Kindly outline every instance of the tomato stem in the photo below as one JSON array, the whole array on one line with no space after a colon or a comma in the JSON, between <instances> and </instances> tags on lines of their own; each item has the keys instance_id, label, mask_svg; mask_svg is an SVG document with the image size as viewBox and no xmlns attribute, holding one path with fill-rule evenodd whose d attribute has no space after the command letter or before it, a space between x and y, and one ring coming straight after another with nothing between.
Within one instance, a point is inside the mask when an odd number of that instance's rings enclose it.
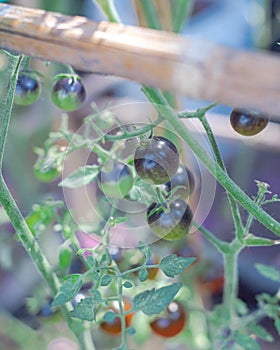
<instances>
[{"instance_id":1,"label":"tomato stem","mask_svg":"<svg viewBox=\"0 0 280 350\"><path fill-rule=\"evenodd\" d=\"M102 12L103 12L110 22L114 22L119 23L121 22L121 20L115 8L113 0L92 0L92 2L96 4Z\"/></svg>"}]
</instances>

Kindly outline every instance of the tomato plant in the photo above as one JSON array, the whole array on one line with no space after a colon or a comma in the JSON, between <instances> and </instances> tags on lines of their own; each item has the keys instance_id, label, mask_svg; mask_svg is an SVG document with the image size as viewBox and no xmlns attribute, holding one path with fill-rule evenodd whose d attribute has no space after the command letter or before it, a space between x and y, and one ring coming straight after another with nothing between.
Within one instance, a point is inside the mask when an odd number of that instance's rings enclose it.
<instances>
[{"instance_id":1,"label":"tomato plant","mask_svg":"<svg viewBox=\"0 0 280 350\"><path fill-rule=\"evenodd\" d=\"M192 111L179 111L172 93L145 86L141 89L153 110L144 123L138 123L130 111L128 123L123 109L107 103L103 110L97 108L99 101L84 106L88 114L83 117L64 113L54 121L42 148L34 148L38 158L33 168L36 179L43 182L50 182L44 195L35 193L39 204L25 208L20 194L18 198L23 214L14 198L16 187L11 192L12 181L3 165L4 151L14 104L30 105L38 99L41 89L38 75L27 69L33 58L3 51L8 61L6 90L1 99L0 118L1 123L0 142L0 187L1 219L7 224L5 212L15 230L17 240L21 243L47 283L34 291L34 315L49 316L55 310L59 315L56 321L65 323L75 336L81 350L95 350L95 342L109 348L105 342L120 342L118 350L129 350L128 336L135 336L136 346L144 344L153 333L165 338L176 338L176 345L205 350L238 348L259 350L259 339L272 343L273 337L261 321L270 318L275 329L273 333L279 335L279 291L274 294L262 293L256 297L256 310L252 311L238 295L239 270L238 266L240 253L252 246L274 248L279 244L280 223L265 211L267 206L279 203L279 197L271 193L269 185L261 181L256 181L257 189L254 197L243 192L231 178L208 120L208 112L214 104ZM199 184L187 152L199 160L223 188L222 205L229 209L223 219L232 218L225 235L213 233L208 227L208 220L200 220L200 207L194 209L193 198L202 203L207 196L199 198L199 193L209 189L209 184L201 177ZM71 72L57 74L50 92L53 103L63 111L76 111L86 100L86 93L82 78L66 65L63 69ZM266 115L235 108L230 115L231 126L240 134L250 136L260 132L269 123ZM49 22L61 30L61 34L89 35L81 30L88 22L80 17L65 21L62 14L57 23ZM200 143L201 139L189 130L181 120L196 119L202 125L211 153ZM208 253L222 255L223 272L209 276L206 267ZM156 3L142 1L140 5L146 17L145 23L157 29L161 29L156 17L157 11L150 11ZM180 14L186 14L186 1L179 1L170 12L171 21L177 29L184 24ZM279 270L264 264L256 264L256 271L275 282L280 283ZM110 19L119 22L113 1L96 1ZM255 233L255 220L271 231L268 235ZM215 301L209 295L220 293L223 301ZM51 303L44 304L45 295L50 295ZM1 322L4 335L8 323ZM44 297L39 295L40 288L45 288ZM56 329L65 331L65 326L60 324ZM48 344L39 346L48 348L52 341L51 337ZM113 62L112 73L115 66L124 62ZM102 332L119 337L105 337ZM25 174L18 171L21 182ZM52 69L57 72L61 65ZM54 68L55 63L46 64ZM121 43L117 40L116 49Z\"/></svg>"}]
</instances>

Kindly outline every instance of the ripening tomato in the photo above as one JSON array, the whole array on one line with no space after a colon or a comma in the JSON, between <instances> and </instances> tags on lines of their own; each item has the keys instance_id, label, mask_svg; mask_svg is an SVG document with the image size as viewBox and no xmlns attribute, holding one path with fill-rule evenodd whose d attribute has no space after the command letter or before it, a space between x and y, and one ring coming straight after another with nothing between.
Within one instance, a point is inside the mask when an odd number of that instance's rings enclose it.
<instances>
[{"instance_id":1,"label":"ripening tomato","mask_svg":"<svg viewBox=\"0 0 280 350\"><path fill-rule=\"evenodd\" d=\"M183 306L179 302L173 301L168 305L164 316L158 317L149 324L154 333L167 338L173 337L179 334L186 326L187 318L186 312Z\"/></svg>"},{"instance_id":2,"label":"ripening tomato","mask_svg":"<svg viewBox=\"0 0 280 350\"><path fill-rule=\"evenodd\" d=\"M236 132L244 136L252 136L257 134L263 130L266 126L267 125L269 120L268 116L262 113L259 113L239 108L235 108L231 113L230 117L230 121L233 128Z\"/></svg>"},{"instance_id":3,"label":"ripening tomato","mask_svg":"<svg viewBox=\"0 0 280 350\"><path fill-rule=\"evenodd\" d=\"M100 324L100 328L105 332L111 335L118 335L120 334L122 330L121 325L121 320L119 316L116 316L113 321L110 322L104 321ZM131 310L133 305L132 306L132 302L128 298L124 297L123 300L123 308L125 312ZM119 302L117 301L112 301L107 311L111 310L115 312L118 315L120 312L119 306ZM134 313L130 313L125 316L125 320L126 328L130 327L131 324L133 319Z\"/></svg>"}]
</instances>

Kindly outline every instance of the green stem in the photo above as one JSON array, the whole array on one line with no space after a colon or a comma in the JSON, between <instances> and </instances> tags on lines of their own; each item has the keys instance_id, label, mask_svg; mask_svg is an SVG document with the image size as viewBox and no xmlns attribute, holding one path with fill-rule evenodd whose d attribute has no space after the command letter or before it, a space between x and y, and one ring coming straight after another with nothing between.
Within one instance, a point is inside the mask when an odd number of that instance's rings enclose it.
<instances>
[{"instance_id":1,"label":"green stem","mask_svg":"<svg viewBox=\"0 0 280 350\"><path fill-rule=\"evenodd\" d=\"M224 310L226 314L226 318L233 324L236 314L235 309L235 303L237 294L238 284L238 268L237 263L238 255L241 249L241 244L237 239L231 243L230 249L224 254L224 279L225 277L224 286L223 300Z\"/></svg>"},{"instance_id":2,"label":"green stem","mask_svg":"<svg viewBox=\"0 0 280 350\"><path fill-rule=\"evenodd\" d=\"M141 0L140 3L142 7L143 11L145 15L146 21L149 28L160 30L162 29L161 26L158 16L157 12L151 0Z\"/></svg>"},{"instance_id":3,"label":"green stem","mask_svg":"<svg viewBox=\"0 0 280 350\"><path fill-rule=\"evenodd\" d=\"M217 143L211 128L204 114L200 119L201 122L208 137L209 141L211 145L216 158L218 164L227 175L227 171L219 150ZM237 236L240 241L242 241L244 233L244 228L241 220L240 213L239 209L236 202L232 196L230 195L228 191L227 192L228 200L229 202L235 227L236 236Z\"/></svg>"},{"instance_id":4,"label":"green stem","mask_svg":"<svg viewBox=\"0 0 280 350\"><path fill-rule=\"evenodd\" d=\"M192 223L208 240L216 249L222 253L224 253L228 251L229 249L229 244L221 240L214 235L211 231L204 227L205 226L200 225L193 220Z\"/></svg>"},{"instance_id":5,"label":"green stem","mask_svg":"<svg viewBox=\"0 0 280 350\"><path fill-rule=\"evenodd\" d=\"M10 76L10 82L8 91L7 96L3 98L0 107L2 112L0 116L1 127L0 130L0 169L2 173L3 162L3 158L5 147L10 120L11 115L13 106L14 94L18 77L20 66L25 56L21 55L21 56L9 56L10 63L12 67L12 72Z\"/></svg>"},{"instance_id":6,"label":"green stem","mask_svg":"<svg viewBox=\"0 0 280 350\"><path fill-rule=\"evenodd\" d=\"M103 12L110 22L122 23L121 22L121 20L115 7L114 2L113 0L92 0L92 2L96 4L97 8L98 6L102 12Z\"/></svg>"},{"instance_id":7,"label":"green stem","mask_svg":"<svg viewBox=\"0 0 280 350\"><path fill-rule=\"evenodd\" d=\"M121 347L125 349L127 349L126 329L126 323L124 307L123 300L123 283L122 274L117 265L116 263L115 265L115 269L117 276L118 296L119 309L121 322L121 331L122 329L121 338Z\"/></svg>"},{"instance_id":8,"label":"green stem","mask_svg":"<svg viewBox=\"0 0 280 350\"><path fill-rule=\"evenodd\" d=\"M0 176L0 201L8 216L16 231L18 236L26 250L47 282L54 295L58 292L59 288L59 281L57 277L51 268L48 261L41 250L37 242L33 236L26 223L24 218L10 193L2 176Z\"/></svg>"},{"instance_id":9,"label":"green stem","mask_svg":"<svg viewBox=\"0 0 280 350\"><path fill-rule=\"evenodd\" d=\"M154 105L163 118L167 120L177 133L186 143L190 147L194 153L201 161L204 165L217 180L248 212L253 214L260 222L278 236L280 236L280 223L278 222L251 200L216 163L185 126L183 122L179 119L174 111L168 107L167 103L163 97L155 89L148 87L143 87L143 91L148 98Z\"/></svg>"},{"instance_id":10,"label":"green stem","mask_svg":"<svg viewBox=\"0 0 280 350\"><path fill-rule=\"evenodd\" d=\"M194 0L176 0L176 4L175 9L173 16L173 32L178 33L179 33L183 25L189 16L192 8L193 6Z\"/></svg>"}]
</instances>

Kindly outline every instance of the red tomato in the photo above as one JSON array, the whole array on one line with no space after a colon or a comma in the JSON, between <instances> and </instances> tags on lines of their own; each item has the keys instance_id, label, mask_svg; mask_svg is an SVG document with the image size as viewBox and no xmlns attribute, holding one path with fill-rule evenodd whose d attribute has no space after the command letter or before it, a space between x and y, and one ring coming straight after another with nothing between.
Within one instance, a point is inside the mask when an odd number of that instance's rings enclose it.
<instances>
[{"instance_id":1,"label":"red tomato","mask_svg":"<svg viewBox=\"0 0 280 350\"><path fill-rule=\"evenodd\" d=\"M111 335L116 335L120 334L122 330L121 327L121 321L120 317L115 317L113 321L111 322L107 322L103 321L100 325L101 329L107 333ZM119 305L118 301L113 301L109 307L107 311L111 310L115 312L117 314L119 314L120 310L119 309ZM128 311L132 309L132 305L131 301L127 298L123 298L123 305L124 311ZM131 313L125 316L125 318L126 328L130 327L134 314L135 313Z\"/></svg>"},{"instance_id":2,"label":"red tomato","mask_svg":"<svg viewBox=\"0 0 280 350\"><path fill-rule=\"evenodd\" d=\"M184 328L186 324L187 320L187 316L184 308L179 302L173 301L168 305L166 312L166 316L159 317L150 323L150 326L153 332L163 337L173 337L179 334Z\"/></svg>"}]
</instances>

